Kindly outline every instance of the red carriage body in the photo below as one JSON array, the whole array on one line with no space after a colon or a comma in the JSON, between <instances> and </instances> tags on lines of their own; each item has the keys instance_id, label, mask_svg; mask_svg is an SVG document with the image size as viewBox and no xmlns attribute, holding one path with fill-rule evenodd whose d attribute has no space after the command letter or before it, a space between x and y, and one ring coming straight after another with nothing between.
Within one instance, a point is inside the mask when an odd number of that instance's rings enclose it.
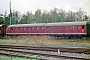
<instances>
[{"instance_id":1,"label":"red carriage body","mask_svg":"<svg viewBox=\"0 0 90 60\"><path fill-rule=\"evenodd\" d=\"M67 37L74 36L78 36L82 37L83 36L87 36L87 30L86 23L88 22L85 21L83 22L67 22L53 23L41 23L27 24L22 24L12 25L8 26L6 33L8 35L45 35L58 36L63 36Z\"/></svg>"}]
</instances>

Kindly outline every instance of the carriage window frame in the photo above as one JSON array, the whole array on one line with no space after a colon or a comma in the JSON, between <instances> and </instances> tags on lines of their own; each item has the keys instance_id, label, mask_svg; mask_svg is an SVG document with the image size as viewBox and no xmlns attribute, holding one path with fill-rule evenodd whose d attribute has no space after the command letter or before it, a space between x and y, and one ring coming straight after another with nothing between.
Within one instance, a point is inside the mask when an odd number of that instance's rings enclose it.
<instances>
[{"instance_id":1,"label":"carriage window frame","mask_svg":"<svg viewBox=\"0 0 90 60\"><path fill-rule=\"evenodd\" d=\"M24 30L24 27L22 27L22 30Z\"/></svg>"},{"instance_id":2,"label":"carriage window frame","mask_svg":"<svg viewBox=\"0 0 90 60\"><path fill-rule=\"evenodd\" d=\"M36 30L39 30L39 27L36 27Z\"/></svg>"},{"instance_id":3,"label":"carriage window frame","mask_svg":"<svg viewBox=\"0 0 90 60\"><path fill-rule=\"evenodd\" d=\"M53 28L54 30L58 30L58 26L54 26Z\"/></svg>"},{"instance_id":4,"label":"carriage window frame","mask_svg":"<svg viewBox=\"0 0 90 60\"><path fill-rule=\"evenodd\" d=\"M61 26L61 30L66 30L66 26Z\"/></svg>"},{"instance_id":5,"label":"carriage window frame","mask_svg":"<svg viewBox=\"0 0 90 60\"><path fill-rule=\"evenodd\" d=\"M44 29L43 25L41 28L40 26L40 30L44 30Z\"/></svg>"},{"instance_id":6,"label":"carriage window frame","mask_svg":"<svg viewBox=\"0 0 90 60\"><path fill-rule=\"evenodd\" d=\"M85 28L83 24L82 27L83 30Z\"/></svg>"},{"instance_id":7,"label":"carriage window frame","mask_svg":"<svg viewBox=\"0 0 90 60\"><path fill-rule=\"evenodd\" d=\"M22 29L20 28L22 27L18 27L18 30Z\"/></svg>"},{"instance_id":8,"label":"carriage window frame","mask_svg":"<svg viewBox=\"0 0 90 60\"><path fill-rule=\"evenodd\" d=\"M50 30L50 26L48 26L47 25L46 30Z\"/></svg>"},{"instance_id":9,"label":"carriage window frame","mask_svg":"<svg viewBox=\"0 0 90 60\"><path fill-rule=\"evenodd\" d=\"M31 30L34 30L34 27L31 27Z\"/></svg>"},{"instance_id":10,"label":"carriage window frame","mask_svg":"<svg viewBox=\"0 0 90 60\"><path fill-rule=\"evenodd\" d=\"M14 30L16 30L16 27L14 27Z\"/></svg>"},{"instance_id":11,"label":"carriage window frame","mask_svg":"<svg viewBox=\"0 0 90 60\"><path fill-rule=\"evenodd\" d=\"M80 26L77 26L78 31L80 28Z\"/></svg>"},{"instance_id":12,"label":"carriage window frame","mask_svg":"<svg viewBox=\"0 0 90 60\"><path fill-rule=\"evenodd\" d=\"M26 30L29 30L29 27L26 27Z\"/></svg>"},{"instance_id":13,"label":"carriage window frame","mask_svg":"<svg viewBox=\"0 0 90 60\"><path fill-rule=\"evenodd\" d=\"M70 31L71 30L74 30L74 26L69 26Z\"/></svg>"}]
</instances>

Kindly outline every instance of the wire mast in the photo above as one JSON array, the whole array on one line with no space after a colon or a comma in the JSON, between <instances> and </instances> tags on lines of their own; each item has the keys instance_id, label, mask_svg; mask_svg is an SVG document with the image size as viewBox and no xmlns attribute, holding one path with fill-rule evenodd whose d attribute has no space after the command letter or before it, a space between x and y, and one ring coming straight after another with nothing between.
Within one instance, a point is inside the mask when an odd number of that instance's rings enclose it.
<instances>
[{"instance_id":1,"label":"wire mast","mask_svg":"<svg viewBox=\"0 0 90 60\"><path fill-rule=\"evenodd\" d=\"M10 25L12 24L11 21L12 23L12 18L11 7L11 0L10 1Z\"/></svg>"}]
</instances>

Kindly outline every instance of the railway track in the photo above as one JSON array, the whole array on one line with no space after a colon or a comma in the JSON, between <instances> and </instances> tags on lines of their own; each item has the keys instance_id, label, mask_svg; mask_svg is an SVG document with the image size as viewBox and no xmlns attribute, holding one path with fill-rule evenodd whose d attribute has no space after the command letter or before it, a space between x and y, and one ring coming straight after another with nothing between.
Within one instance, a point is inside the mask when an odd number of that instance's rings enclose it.
<instances>
[{"instance_id":1,"label":"railway track","mask_svg":"<svg viewBox=\"0 0 90 60\"><path fill-rule=\"evenodd\" d=\"M10 48L21 49L25 49L30 50L30 49L34 50L38 50L51 51L57 52L58 48L61 52L68 52L75 53L79 53L90 54L90 48L77 48L79 47L75 48L71 48L65 47L67 48L63 47L46 47L34 46L29 46L25 45L27 46L15 45L0 45L0 48Z\"/></svg>"},{"instance_id":2,"label":"railway track","mask_svg":"<svg viewBox=\"0 0 90 60\"><path fill-rule=\"evenodd\" d=\"M69 52L69 53L79 53L79 54L83 54L84 53L84 54L90 54L90 49L89 48L39 47L37 46L36 48L35 46L20 46L20 45L0 45L0 49L1 51L6 51L7 52L19 53L19 54L13 55L13 54L9 54L9 53L8 54L7 53L2 53L2 52L0 52L0 54L5 55L6 54L6 55L12 55L12 56L20 56L20 57L24 57L25 54L25 57L26 57L26 55L28 55L28 54L32 54L32 55L47 56L47 57L55 57L55 58L70 58L70 59L79 59L79 60L90 60L90 58L85 58L85 57L68 56L68 55L63 55L63 54L60 54L60 52L63 52L66 53L66 52ZM43 53L41 51L47 51L47 53L44 53L44 52ZM36 50L33 52L29 50ZM50 52L53 51L52 55ZM21 55L19 55L19 54L24 54L21 56ZM54 53L55 51L57 54ZM35 52L35 51L38 51L38 52ZM59 52L59 53L58 52ZM49 54L50 53L50 54ZM53 53L54 53L54 54Z\"/></svg>"}]
</instances>

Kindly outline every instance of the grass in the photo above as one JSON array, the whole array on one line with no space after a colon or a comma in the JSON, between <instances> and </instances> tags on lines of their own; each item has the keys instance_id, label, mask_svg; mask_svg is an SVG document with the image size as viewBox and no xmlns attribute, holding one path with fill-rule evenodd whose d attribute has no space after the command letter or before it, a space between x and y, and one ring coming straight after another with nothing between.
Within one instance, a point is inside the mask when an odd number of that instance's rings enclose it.
<instances>
[{"instance_id":1,"label":"grass","mask_svg":"<svg viewBox=\"0 0 90 60\"><path fill-rule=\"evenodd\" d=\"M22 57L10 57L6 56L2 55L4 56L0 55L0 60L40 60L40 57L31 56L26 58L27 57L20 58Z\"/></svg>"},{"instance_id":2,"label":"grass","mask_svg":"<svg viewBox=\"0 0 90 60\"><path fill-rule=\"evenodd\" d=\"M65 39L59 38L58 38L47 36L20 36L16 37L12 36L14 37L5 37L1 39L0 40L0 44L14 44L27 45L33 45L46 46L58 46L71 47L90 47L90 39L86 40L87 39L69 39L65 38L67 39L63 38Z\"/></svg>"}]
</instances>

